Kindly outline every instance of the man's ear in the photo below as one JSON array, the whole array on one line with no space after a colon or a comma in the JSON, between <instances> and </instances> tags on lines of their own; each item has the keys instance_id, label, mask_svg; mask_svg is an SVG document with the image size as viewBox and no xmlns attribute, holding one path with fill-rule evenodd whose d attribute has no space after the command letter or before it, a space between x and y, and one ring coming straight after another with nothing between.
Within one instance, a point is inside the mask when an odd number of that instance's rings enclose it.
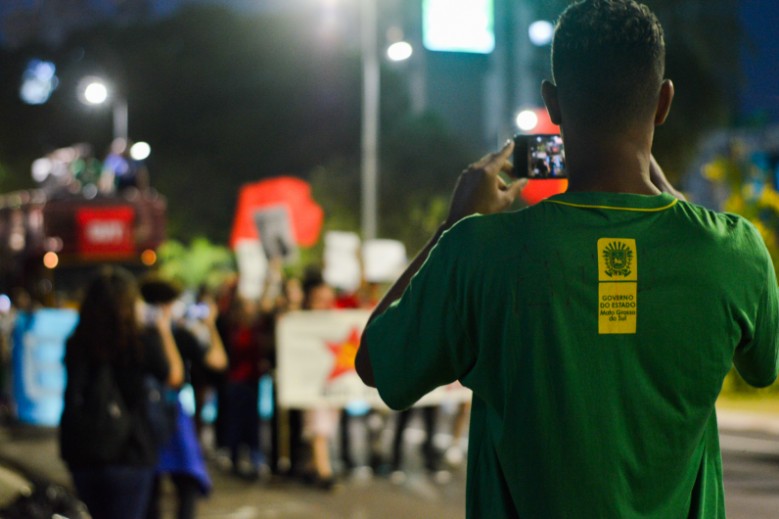
<instances>
[{"instance_id":1,"label":"man's ear","mask_svg":"<svg viewBox=\"0 0 779 519\"><path fill-rule=\"evenodd\" d=\"M655 115L655 126L659 126L663 124L669 114L675 91L673 83L670 79L666 79L661 84L658 102Z\"/></svg>"},{"instance_id":2,"label":"man's ear","mask_svg":"<svg viewBox=\"0 0 779 519\"><path fill-rule=\"evenodd\" d=\"M546 106L549 115L552 122L557 125L560 125L562 120L559 104L557 93L557 87L551 82L543 79L541 87L541 94Z\"/></svg>"}]
</instances>

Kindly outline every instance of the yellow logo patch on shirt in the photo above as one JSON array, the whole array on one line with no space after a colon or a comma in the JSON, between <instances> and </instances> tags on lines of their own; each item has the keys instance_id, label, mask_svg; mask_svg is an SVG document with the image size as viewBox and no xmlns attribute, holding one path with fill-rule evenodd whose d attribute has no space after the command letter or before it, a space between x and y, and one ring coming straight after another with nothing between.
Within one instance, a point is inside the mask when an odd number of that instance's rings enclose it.
<instances>
[{"instance_id":1,"label":"yellow logo patch on shirt","mask_svg":"<svg viewBox=\"0 0 779 519\"><path fill-rule=\"evenodd\" d=\"M637 288L638 272L636 242L634 239L618 238L602 238L597 241L598 255L599 283L598 300L598 324L599 334L635 334L637 318Z\"/></svg>"}]
</instances>

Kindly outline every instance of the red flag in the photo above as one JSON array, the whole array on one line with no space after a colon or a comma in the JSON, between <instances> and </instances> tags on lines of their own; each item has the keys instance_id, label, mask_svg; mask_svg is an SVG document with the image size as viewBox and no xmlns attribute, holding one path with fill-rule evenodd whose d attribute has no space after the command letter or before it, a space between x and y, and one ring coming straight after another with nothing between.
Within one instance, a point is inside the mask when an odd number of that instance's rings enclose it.
<instances>
[{"instance_id":1,"label":"red flag","mask_svg":"<svg viewBox=\"0 0 779 519\"><path fill-rule=\"evenodd\" d=\"M236 243L241 239L258 239L258 234L254 218L254 214L259 210L272 206L286 205L291 219L292 228L297 244L301 246L312 246L318 241L324 218L323 209L313 200L309 183L301 179L287 176L272 178L249 184L243 186L239 192L237 207L230 240L231 247L235 247Z\"/></svg>"}]
</instances>

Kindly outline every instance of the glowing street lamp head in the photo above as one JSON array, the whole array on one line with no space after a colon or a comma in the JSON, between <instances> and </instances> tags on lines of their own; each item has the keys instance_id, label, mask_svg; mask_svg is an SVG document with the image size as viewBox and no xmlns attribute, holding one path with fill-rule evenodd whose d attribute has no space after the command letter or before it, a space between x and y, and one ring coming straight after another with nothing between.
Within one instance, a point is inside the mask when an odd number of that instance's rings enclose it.
<instances>
[{"instance_id":1,"label":"glowing street lamp head","mask_svg":"<svg viewBox=\"0 0 779 519\"><path fill-rule=\"evenodd\" d=\"M144 159L148 158L151 152L151 148L149 144L145 142L141 141L133 144L130 148L130 155L132 159L139 161L146 160Z\"/></svg>"},{"instance_id":2,"label":"glowing street lamp head","mask_svg":"<svg viewBox=\"0 0 779 519\"><path fill-rule=\"evenodd\" d=\"M543 46L551 44L554 34L554 27L551 22L544 20L539 20L534 22L529 26L528 33L529 38L532 44L538 46Z\"/></svg>"},{"instance_id":3,"label":"glowing street lamp head","mask_svg":"<svg viewBox=\"0 0 779 519\"><path fill-rule=\"evenodd\" d=\"M108 92L106 86L103 84L98 82L94 82L87 85L84 92L84 96L87 101L91 104L101 104L107 100L108 96Z\"/></svg>"},{"instance_id":4,"label":"glowing street lamp head","mask_svg":"<svg viewBox=\"0 0 779 519\"><path fill-rule=\"evenodd\" d=\"M108 100L110 93L108 87L104 81L95 77L87 77L82 80L79 87L79 97L83 103L93 105L99 105L104 103Z\"/></svg>"},{"instance_id":5,"label":"glowing street lamp head","mask_svg":"<svg viewBox=\"0 0 779 519\"><path fill-rule=\"evenodd\" d=\"M518 113L516 120L516 124L518 128L522 131L527 132L531 131L537 127L539 121L537 114L532 110L523 110Z\"/></svg>"},{"instance_id":6,"label":"glowing street lamp head","mask_svg":"<svg viewBox=\"0 0 779 519\"><path fill-rule=\"evenodd\" d=\"M413 48L408 42L402 41L391 44L387 50L387 55L390 60L397 62L406 60L412 56L413 52Z\"/></svg>"}]
</instances>

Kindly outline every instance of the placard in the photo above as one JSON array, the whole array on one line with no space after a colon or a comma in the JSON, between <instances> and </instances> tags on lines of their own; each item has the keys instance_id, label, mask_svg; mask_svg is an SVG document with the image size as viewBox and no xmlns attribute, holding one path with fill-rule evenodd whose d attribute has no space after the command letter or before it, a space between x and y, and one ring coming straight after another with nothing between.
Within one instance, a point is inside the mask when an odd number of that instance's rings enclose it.
<instances>
[{"instance_id":1,"label":"placard","mask_svg":"<svg viewBox=\"0 0 779 519\"><path fill-rule=\"evenodd\" d=\"M258 231L260 241L267 258L282 258L285 263L296 262L298 250L293 233L289 211L286 205L281 204L254 211L254 218Z\"/></svg>"},{"instance_id":2,"label":"placard","mask_svg":"<svg viewBox=\"0 0 779 519\"><path fill-rule=\"evenodd\" d=\"M364 276L367 282L384 283L388 283L396 281L406 268L408 261L404 244L398 240L381 239L367 240L363 246Z\"/></svg>"},{"instance_id":3,"label":"placard","mask_svg":"<svg viewBox=\"0 0 779 519\"><path fill-rule=\"evenodd\" d=\"M323 275L326 282L331 286L349 293L356 291L360 287L361 277L361 267L359 259L360 237L356 234L351 232L335 231L330 231L325 234L324 266Z\"/></svg>"},{"instance_id":4,"label":"placard","mask_svg":"<svg viewBox=\"0 0 779 519\"><path fill-rule=\"evenodd\" d=\"M387 409L376 389L364 385L354 369L354 361L359 345L361 333L371 313L365 310L334 310L330 311L302 311L289 313L279 320L276 333L278 405L284 408L344 407L354 402L364 402L376 408ZM456 382L447 386L438 388L421 399L416 405L437 405L442 403L469 401L472 392Z\"/></svg>"}]
</instances>

